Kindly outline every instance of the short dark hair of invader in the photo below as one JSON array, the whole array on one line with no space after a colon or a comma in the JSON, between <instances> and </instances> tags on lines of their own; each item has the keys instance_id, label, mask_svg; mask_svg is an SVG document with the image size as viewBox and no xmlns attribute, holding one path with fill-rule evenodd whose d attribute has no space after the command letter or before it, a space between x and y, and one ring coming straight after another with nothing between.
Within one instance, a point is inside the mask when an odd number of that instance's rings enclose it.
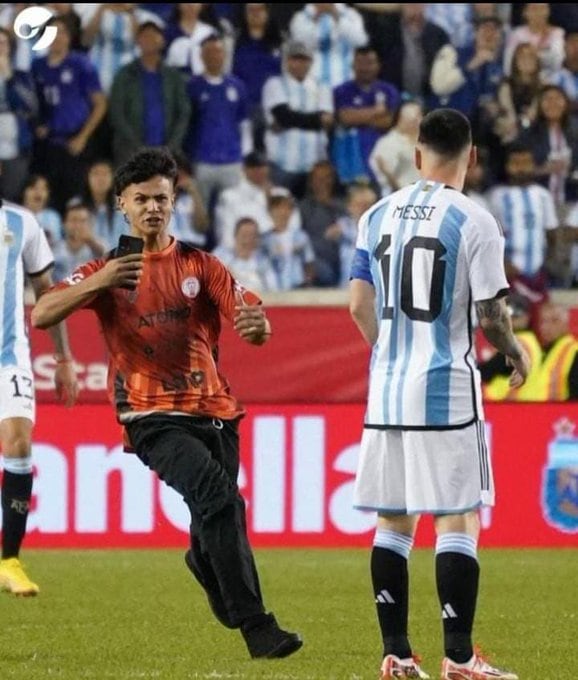
<instances>
[{"instance_id":1,"label":"short dark hair of invader","mask_svg":"<svg viewBox=\"0 0 578 680\"><path fill-rule=\"evenodd\" d=\"M456 158L472 143L472 134L469 120L460 112L454 109L446 108L440 108L432 111L424 116L420 124L419 130L418 143L422 144L441 156L451 159Z\"/></svg>"},{"instance_id":2,"label":"short dark hair of invader","mask_svg":"<svg viewBox=\"0 0 578 680\"><path fill-rule=\"evenodd\" d=\"M168 178L175 187L178 172L176 163L169 149L165 147L145 147L136 152L130 159L117 169L114 180L115 194L119 197L127 186L147 181L158 175Z\"/></svg>"}]
</instances>

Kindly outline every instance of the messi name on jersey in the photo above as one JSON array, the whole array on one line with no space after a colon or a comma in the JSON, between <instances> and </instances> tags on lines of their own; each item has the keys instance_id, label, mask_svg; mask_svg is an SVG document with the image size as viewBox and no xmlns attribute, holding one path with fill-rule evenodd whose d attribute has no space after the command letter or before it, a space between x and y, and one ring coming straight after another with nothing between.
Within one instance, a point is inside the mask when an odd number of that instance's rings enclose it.
<instances>
[{"instance_id":1,"label":"messi name on jersey","mask_svg":"<svg viewBox=\"0 0 578 680\"><path fill-rule=\"evenodd\" d=\"M411 204L394 207L394 216L399 219L404 220L410 220L431 221L432 215L438 209L434 206L417 205Z\"/></svg>"}]
</instances>

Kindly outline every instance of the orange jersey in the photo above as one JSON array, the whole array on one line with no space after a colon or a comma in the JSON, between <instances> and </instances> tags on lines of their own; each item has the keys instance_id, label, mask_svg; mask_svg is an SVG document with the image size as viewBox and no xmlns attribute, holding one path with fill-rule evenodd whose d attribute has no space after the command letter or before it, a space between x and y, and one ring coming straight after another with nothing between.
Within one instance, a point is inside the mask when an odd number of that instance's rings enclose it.
<instances>
[{"instance_id":1,"label":"orange jersey","mask_svg":"<svg viewBox=\"0 0 578 680\"><path fill-rule=\"evenodd\" d=\"M220 375L217 367L220 314L232 321L240 293L245 303L256 304L261 302L257 296L241 287L217 258L182 242L173 240L162 252L145 252L142 277L135 291L113 288L105 290L87 304L98 316L109 352L108 392L121 422L129 420L131 414L155 411L166 411L230 419L244 413L230 392L228 382ZM74 284L96 272L106 264L107 259L98 259L78 267L69 278L58 284L56 288Z\"/></svg>"}]
</instances>

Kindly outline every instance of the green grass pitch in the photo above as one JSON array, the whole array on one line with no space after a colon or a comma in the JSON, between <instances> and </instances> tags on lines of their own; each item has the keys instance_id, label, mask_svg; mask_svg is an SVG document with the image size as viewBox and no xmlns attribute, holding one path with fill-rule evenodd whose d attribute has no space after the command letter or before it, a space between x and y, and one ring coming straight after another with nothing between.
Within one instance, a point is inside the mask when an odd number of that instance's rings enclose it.
<instances>
[{"instance_id":1,"label":"green grass pitch","mask_svg":"<svg viewBox=\"0 0 578 680\"><path fill-rule=\"evenodd\" d=\"M370 586L367 550L256 550L266 602L284 627L301 632L305 642L301 651L285 660L251 661L238 632L225 629L212 619L203 593L185 567L182 551L27 551L22 556L30 574L41 586L40 597L23 599L0 595L0 679L35 680L224 679L259 680L376 680L382 654ZM494 662L517 672L522 680L554 680L574 676L578 622L578 550L481 550L482 577L475 638ZM410 563L412 593L410 631L414 649L423 656L422 666L434 678L438 677L441 655L441 627L433 580L432 551L414 550Z\"/></svg>"}]
</instances>

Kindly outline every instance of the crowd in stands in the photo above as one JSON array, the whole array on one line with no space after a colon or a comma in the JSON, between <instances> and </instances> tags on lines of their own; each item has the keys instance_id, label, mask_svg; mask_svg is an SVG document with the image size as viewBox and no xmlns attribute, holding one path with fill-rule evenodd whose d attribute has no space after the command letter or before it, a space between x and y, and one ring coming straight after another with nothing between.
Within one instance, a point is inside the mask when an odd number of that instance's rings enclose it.
<instances>
[{"instance_id":1,"label":"crowd in stands","mask_svg":"<svg viewBox=\"0 0 578 680\"><path fill-rule=\"evenodd\" d=\"M262 292L313 286L345 287L360 214L379 198L418 178L412 154L422 114L435 107L449 106L464 112L472 122L481 162L469 175L466 191L489 208L503 224L507 242L507 270L512 286L533 303L545 300L551 287L578 288L578 4L431 3L394 5L377 3L243 4L217 3L76 4L46 3L57 37L45 51L33 51L34 41L16 37L13 31L14 19L27 4L0 4L0 195L32 209L47 234L56 256L56 277L66 277L78 263L111 250L126 227L114 204L113 170L141 145L166 145L174 152L179 168L176 206L171 228L176 237L216 253L247 286Z\"/></svg>"}]
</instances>

